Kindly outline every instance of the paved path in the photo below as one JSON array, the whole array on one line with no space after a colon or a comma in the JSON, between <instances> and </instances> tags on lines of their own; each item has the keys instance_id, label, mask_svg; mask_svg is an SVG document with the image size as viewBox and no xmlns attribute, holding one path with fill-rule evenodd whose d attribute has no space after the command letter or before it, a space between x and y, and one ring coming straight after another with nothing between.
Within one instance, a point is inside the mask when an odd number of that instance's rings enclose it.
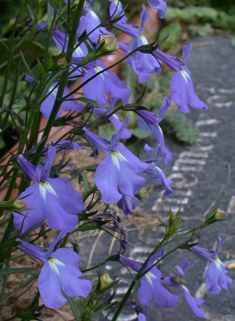
<instances>
[{"instance_id":1,"label":"paved path","mask_svg":"<svg viewBox=\"0 0 235 321\"><path fill-rule=\"evenodd\" d=\"M223 37L209 36L205 38L196 38L193 42L193 49L188 60L187 64L191 72L196 91L201 99L208 103L209 110L193 110L186 116L193 121L198 129L199 133L196 145L189 148L176 144L172 139L166 138L166 145L173 154L173 159L166 169L167 176L174 181L175 196L165 199L161 196L161 188L157 185L152 186L152 193L145 204L141 209L150 214L157 213L162 216L166 215L169 205L175 210L182 207L183 227L188 228L199 224L204 214L209 207L216 208L218 207L226 211L226 221L212 225L200 234L200 245L210 248L216 248L217 236L223 237L228 236L227 242L220 252L220 259L225 262L231 278L235 279L235 170L235 151L234 147L235 127L235 51L229 44L230 40ZM229 293L223 290L217 295L208 294L203 283L206 263L190 253L182 250L164 260L161 266L162 273L176 272L174 265L180 265L183 259L187 256L191 263L186 274L187 285L193 295L206 300L203 308L207 313L205 319L216 321L230 321L235 320L235 284L230 288ZM135 259L143 259L154 247L163 235L163 228L153 227L138 232L134 231L129 233L130 245L126 254ZM153 301L148 314L148 320L155 321L163 321L200 320L192 312L183 298L172 308L165 309L158 307ZM125 269L121 269L122 278L118 292L121 294L127 290L130 278ZM136 315L130 310L126 310L119 320L136 320ZM107 239L102 235L96 249L98 253L103 250ZM117 277L121 275L114 265L106 265L106 271L111 270L115 271ZM217 200L217 194L221 195Z\"/></svg>"}]
</instances>

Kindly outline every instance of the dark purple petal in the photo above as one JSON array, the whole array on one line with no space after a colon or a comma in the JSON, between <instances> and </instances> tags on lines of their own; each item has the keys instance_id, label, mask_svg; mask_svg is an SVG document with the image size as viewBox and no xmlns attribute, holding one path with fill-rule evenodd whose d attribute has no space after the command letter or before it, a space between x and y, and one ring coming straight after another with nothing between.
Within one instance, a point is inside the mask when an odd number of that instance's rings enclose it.
<instances>
[{"instance_id":1,"label":"dark purple petal","mask_svg":"<svg viewBox=\"0 0 235 321\"><path fill-rule=\"evenodd\" d=\"M123 195L123 196L119 201L117 204L117 206L123 210L124 214L124 215L133 214L133 212L132 210L136 208L139 204L139 200L134 196Z\"/></svg>"},{"instance_id":2,"label":"dark purple petal","mask_svg":"<svg viewBox=\"0 0 235 321\"><path fill-rule=\"evenodd\" d=\"M125 265L131 268L137 272L139 271L142 265L140 263L126 257L121 254L120 255L120 262L121 262Z\"/></svg>"},{"instance_id":3,"label":"dark purple petal","mask_svg":"<svg viewBox=\"0 0 235 321\"><path fill-rule=\"evenodd\" d=\"M46 180L49 176L50 171L56 154L56 149L52 145L48 145L48 149L46 153L46 159L45 164L43 168L44 171L43 176L43 180ZM42 181L42 178L41 179Z\"/></svg>"},{"instance_id":4,"label":"dark purple petal","mask_svg":"<svg viewBox=\"0 0 235 321\"><path fill-rule=\"evenodd\" d=\"M17 243L18 241L21 242L21 245L17 245L17 247L21 249L21 250L34 257L42 261L46 261L47 259L47 251L46 251L42 248L38 246L24 241L18 238L16 239Z\"/></svg>"},{"instance_id":5,"label":"dark purple petal","mask_svg":"<svg viewBox=\"0 0 235 321\"><path fill-rule=\"evenodd\" d=\"M163 52L158 49L156 49L153 53L159 60L163 62L172 69L172 70L177 71L181 68L182 65L182 61L179 59L173 56L167 54Z\"/></svg>"},{"instance_id":6,"label":"dark purple petal","mask_svg":"<svg viewBox=\"0 0 235 321\"><path fill-rule=\"evenodd\" d=\"M60 307L65 304L66 300L67 301L65 297L61 294L60 278L59 274L54 271L50 266L48 262L45 262L44 266L42 268L38 281L38 286L39 290L42 300L46 307L55 309Z\"/></svg>"},{"instance_id":7,"label":"dark purple petal","mask_svg":"<svg viewBox=\"0 0 235 321\"><path fill-rule=\"evenodd\" d=\"M21 154L17 156L17 161L20 166L23 170L29 177L29 178L35 182L39 182L40 181L40 177L38 177L36 170L36 166L35 166L25 159L25 157Z\"/></svg>"},{"instance_id":8,"label":"dark purple petal","mask_svg":"<svg viewBox=\"0 0 235 321\"><path fill-rule=\"evenodd\" d=\"M214 251L195 245L196 246L190 247L190 250L196 253L196 254L204 259L211 261L213 261L215 256L215 255Z\"/></svg>"},{"instance_id":9,"label":"dark purple petal","mask_svg":"<svg viewBox=\"0 0 235 321\"><path fill-rule=\"evenodd\" d=\"M205 300L202 300L194 299L191 295L189 291L185 286L181 286L183 292L185 296L186 300L188 303L193 312L199 317L204 317L206 313L206 312L201 310L199 307L203 304Z\"/></svg>"}]
</instances>

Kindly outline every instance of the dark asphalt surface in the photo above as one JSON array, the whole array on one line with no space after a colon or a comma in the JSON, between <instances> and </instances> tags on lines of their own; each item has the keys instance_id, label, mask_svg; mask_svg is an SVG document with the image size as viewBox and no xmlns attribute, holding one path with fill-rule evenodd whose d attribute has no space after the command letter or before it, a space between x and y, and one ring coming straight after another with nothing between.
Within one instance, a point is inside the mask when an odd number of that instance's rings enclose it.
<instances>
[{"instance_id":1,"label":"dark asphalt surface","mask_svg":"<svg viewBox=\"0 0 235 321\"><path fill-rule=\"evenodd\" d=\"M230 277L235 279L235 265L233 261L235 257L235 210L231 199L235 194L235 151L234 147L235 125L235 51L230 45L230 39L223 36L208 36L204 38L194 38L193 43L193 49L186 64L191 71L191 76L198 96L208 104L208 110L198 110L191 108L191 112L187 116L195 125L198 129L199 133L197 144L191 147L180 145L170 138L165 139L166 146L174 154L171 162L166 168L159 162L159 166L165 171L167 175L173 177L175 194L172 201L165 200L159 194L162 190L157 183L153 188L151 194L140 210L150 214L156 213L162 217L168 213L163 209L171 206L175 208L183 207L182 218L182 228L192 228L200 223L203 215L214 201L212 208L220 208L226 211L226 221L214 224L202 231L200 235L200 245L211 249L216 246L217 236L223 237L227 235L227 240L219 254L220 259L227 262ZM186 256L191 263L186 274L187 286L193 297L205 279L204 274L206 263L185 250L179 250L162 262L161 268L163 275L167 275L171 272L176 273L174 265L180 265ZM205 293L199 297L205 299L203 308L207 313L205 319L216 321L230 321L235 320L235 284L227 291L223 290L217 295ZM131 231L129 235L130 245L125 254L135 259L141 259L154 248L163 234L162 228L153 227L142 231ZM200 320L192 313L180 291L172 291L183 297L174 307L165 309L157 306L153 300L147 316L147 320L156 321ZM124 281L120 282L120 292L127 290L127 284L131 279L124 269L120 270L120 266L110 264L100 270L103 272L110 272L111 276L120 277L120 271ZM102 255L104 260L107 256L107 250L112 240L103 234L98 241L92 261L92 265L97 263L98 253ZM125 311L119 320L136 320L133 311L129 309ZM113 248L112 253L119 248L117 241ZM103 316L98 320L106 320L107 316ZM221 196L216 200L219 191ZM229 174L228 184L225 184ZM188 151L190 154L181 154Z\"/></svg>"}]
</instances>

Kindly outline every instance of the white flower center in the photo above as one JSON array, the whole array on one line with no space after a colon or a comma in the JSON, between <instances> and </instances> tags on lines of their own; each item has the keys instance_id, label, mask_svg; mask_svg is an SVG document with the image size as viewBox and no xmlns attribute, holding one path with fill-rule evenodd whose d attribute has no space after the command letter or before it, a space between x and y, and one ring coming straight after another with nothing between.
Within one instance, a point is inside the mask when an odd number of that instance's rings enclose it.
<instances>
[{"instance_id":1,"label":"white flower center","mask_svg":"<svg viewBox=\"0 0 235 321\"><path fill-rule=\"evenodd\" d=\"M128 162L126 158L117 150L114 150L111 154L111 156L113 163L117 168L119 171L120 167L120 163L123 162Z\"/></svg>"},{"instance_id":2,"label":"white flower center","mask_svg":"<svg viewBox=\"0 0 235 321\"><path fill-rule=\"evenodd\" d=\"M145 275L147 280L152 287L153 287L152 279L153 281L153 279L157 279L157 277L150 271L148 271Z\"/></svg>"},{"instance_id":3,"label":"white flower center","mask_svg":"<svg viewBox=\"0 0 235 321\"><path fill-rule=\"evenodd\" d=\"M57 274L59 275L60 274L57 266L63 267L66 265L54 257L50 257L48 260L49 265L52 270Z\"/></svg>"},{"instance_id":4,"label":"white flower center","mask_svg":"<svg viewBox=\"0 0 235 321\"><path fill-rule=\"evenodd\" d=\"M180 71L186 83L188 83L188 79L191 79L189 75L188 74L185 69L181 68Z\"/></svg>"},{"instance_id":5,"label":"white flower center","mask_svg":"<svg viewBox=\"0 0 235 321\"><path fill-rule=\"evenodd\" d=\"M56 192L55 191L51 185L46 181L47 182L42 183L44 182L40 182L39 186L39 190L42 197L43 197L44 201L46 200L46 193L48 192L56 196L57 196Z\"/></svg>"}]
</instances>

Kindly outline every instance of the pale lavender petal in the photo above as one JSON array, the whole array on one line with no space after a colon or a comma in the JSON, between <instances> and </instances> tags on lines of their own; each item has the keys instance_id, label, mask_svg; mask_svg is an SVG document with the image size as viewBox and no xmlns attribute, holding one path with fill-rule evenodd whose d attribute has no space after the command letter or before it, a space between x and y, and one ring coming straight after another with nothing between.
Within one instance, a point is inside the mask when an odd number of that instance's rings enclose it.
<instances>
[{"instance_id":1,"label":"pale lavender petal","mask_svg":"<svg viewBox=\"0 0 235 321\"><path fill-rule=\"evenodd\" d=\"M138 298L141 304L145 305L145 306L149 307L153 298L153 284L151 285L147 279L146 276L143 276L141 279L141 285L139 289L138 290Z\"/></svg>"},{"instance_id":2,"label":"pale lavender petal","mask_svg":"<svg viewBox=\"0 0 235 321\"><path fill-rule=\"evenodd\" d=\"M192 49L192 43L190 42L191 43L187 46L188 45L184 46L182 53L182 62L185 63L188 58L190 53Z\"/></svg>"},{"instance_id":3,"label":"pale lavender petal","mask_svg":"<svg viewBox=\"0 0 235 321\"><path fill-rule=\"evenodd\" d=\"M225 268L223 264L219 259L218 257L215 257L214 261L212 261L208 268L206 272L206 282L208 289L210 293L217 294L221 291L221 287L223 287L226 291L231 286L233 282L231 278L226 275L228 272Z\"/></svg>"},{"instance_id":4,"label":"pale lavender petal","mask_svg":"<svg viewBox=\"0 0 235 321\"><path fill-rule=\"evenodd\" d=\"M162 0L148 0L149 5L154 8L157 9L158 9L158 14L160 19L163 19L165 17L167 6L166 2Z\"/></svg>"},{"instance_id":5,"label":"pale lavender petal","mask_svg":"<svg viewBox=\"0 0 235 321\"><path fill-rule=\"evenodd\" d=\"M55 309L60 307L65 304L66 300L67 301L61 292L60 279L59 275L53 270L50 267L48 262L45 262L44 266L42 268L38 281L38 286L39 290L42 300L46 307Z\"/></svg>"},{"instance_id":6,"label":"pale lavender petal","mask_svg":"<svg viewBox=\"0 0 235 321\"><path fill-rule=\"evenodd\" d=\"M189 291L185 286L181 286L182 289L185 296L186 300L188 303L193 312L199 317L204 317L206 313L206 312L201 310L199 307L203 304L205 300L202 300L194 299L191 295Z\"/></svg>"},{"instance_id":7,"label":"pale lavender petal","mask_svg":"<svg viewBox=\"0 0 235 321\"><path fill-rule=\"evenodd\" d=\"M157 117L157 120L158 124L164 117L165 113L167 109L167 108L171 106L171 95L169 95L165 97L163 101L161 106L160 107Z\"/></svg>"},{"instance_id":8,"label":"pale lavender petal","mask_svg":"<svg viewBox=\"0 0 235 321\"><path fill-rule=\"evenodd\" d=\"M83 203L81 195L77 192L67 178L63 177L55 179L47 179L48 183L52 186L58 197L58 201L65 211L71 214L76 214L82 211L86 210L86 208Z\"/></svg>"},{"instance_id":9,"label":"pale lavender petal","mask_svg":"<svg viewBox=\"0 0 235 321\"><path fill-rule=\"evenodd\" d=\"M119 131L121 127L123 124L123 122L121 122L117 115L113 114L109 119L117 130ZM132 135L130 131L128 130L130 129L125 128L122 133L121 137L123 138L121 139L129 139L131 136Z\"/></svg>"},{"instance_id":10,"label":"pale lavender petal","mask_svg":"<svg viewBox=\"0 0 235 321\"><path fill-rule=\"evenodd\" d=\"M102 74L97 76L86 84L83 87L84 94L87 98L95 100L100 106L103 106L107 104L108 103L107 98L106 92L105 81L103 76ZM84 82L96 74L95 70L93 69L86 73L83 79L83 83Z\"/></svg>"},{"instance_id":11,"label":"pale lavender petal","mask_svg":"<svg viewBox=\"0 0 235 321\"><path fill-rule=\"evenodd\" d=\"M21 213L21 214L14 212L13 213L13 222L15 229L19 232L21 229L21 234L23 234L34 227L36 228L41 225L45 217L44 208L44 202L42 197L39 191L39 185L40 184L36 183L27 188L24 192L19 195L18 198L22 198L26 201L27 207L28 208Z\"/></svg>"},{"instance_id":12,"label":"pale lavender petal","mask_svg":"<svg viewBox=\"0 0 235 321\"><path fill-rule=\"evenodd\" d=\"M110 154L103 160L102 160L96 170L95 175L95 181L96 185L100 191L102 196L102 200L106 203L109 204L118 202L121 198L122 196L118 191L118 169L113 162Z\"/></svg>"},{"instance_id":13,"label":"pale lavender petal","mask_svg":"<svg viewBox=\"0 0 235 321\"><path fill-rule=\"evenodd\" d=\"M144 314L140 313L139 313L138 317L138 321L146 321L146 318Z\"/></svg>"},{"instance_id":14,"label":"pale lavender petal","mask_svg":"<svg viewBox=\"0 0 235 321\"><path fill-rule=\"evenodd\" d=\"M47 191L45 209L46 207L45 215L49 226L53 229L59 229L63 231L70 232L75 228L78 223L78 217L79 216L70 214L64 210L62 206L60 205L58 196L48 192Z\"/></svg>"}]
</instances>

